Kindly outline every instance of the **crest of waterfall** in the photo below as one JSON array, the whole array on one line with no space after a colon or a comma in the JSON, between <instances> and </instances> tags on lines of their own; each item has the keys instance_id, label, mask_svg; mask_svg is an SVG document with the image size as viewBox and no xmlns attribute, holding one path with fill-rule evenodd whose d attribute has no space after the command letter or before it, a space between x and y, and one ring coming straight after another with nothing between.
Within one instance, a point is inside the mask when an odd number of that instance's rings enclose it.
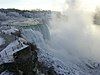
<instances>
[{"instance_id":1,"label":"crest of waterfall","mask_svg":"<svg viewBox=\"0 0 100 75\"><path fill-rule=\"evenodd\" d=\"M30 29L31 27L32 30L40 32L43 36L44 40L49 40L50 38L50 33L47 25L39 24L35 25L28 25L22 26L24 25L20 26L17 26L18 29L22 28L20 29Z\"/></svg>"},{"instance_id":2,"label":"crest of waterfall","mask_svg":"<svg viewBox=\"0 0 100 75\"><path fill-rule=\"evenodd\" d=\"M44 36L38 31L37 31L30 29L24 29L20 32L22 32L22 36L29 42L37 46L37 48L42 49L40 48L45 49L46 47L46 45L44 39L42 37Z\"/></svg>"}]
</instances>

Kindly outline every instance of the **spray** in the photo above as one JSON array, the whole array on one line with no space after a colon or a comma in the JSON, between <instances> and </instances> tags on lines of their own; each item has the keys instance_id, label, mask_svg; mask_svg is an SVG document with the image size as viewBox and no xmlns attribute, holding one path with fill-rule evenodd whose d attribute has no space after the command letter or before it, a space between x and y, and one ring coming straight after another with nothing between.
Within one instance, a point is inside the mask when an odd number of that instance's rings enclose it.
<instances>
[{"instance_id":1,"label":"spray","mask_svg":"<svg viewBox=\"0 0 100 75\"><path fill-rule=\"evenodd\" d=\"M67 4L68 8L65 10L64 10L60 13L59 14L55 12L53 12L52 17L50 33L51 33L51 48L52 46L55 50L53 51L58 54L58 55L60 58L59 54L60 55L64 58L66 58L63 60L67 60L70 59L75 60L77 58L81 58L79 57L86 58L93 60L100 61L100 54L99 56L100 50L100 35L99 30L100 32L100 27L93 24L93 19L95 12L95 8L92 9L92 11L90 10L87 11L87 9L85 10L86 5L85 7L84 3L85 4L84 2L87 2L84 0L83 2L82 4L82 0L66 0L65 3L65 7ZM90 0L87 0L88 4ZM96 4L93 6L96 7ZM87 6L88 9L89 9L89 6ZM84 7L82 6L84 5Z\"/></svg>"}]
</instances>

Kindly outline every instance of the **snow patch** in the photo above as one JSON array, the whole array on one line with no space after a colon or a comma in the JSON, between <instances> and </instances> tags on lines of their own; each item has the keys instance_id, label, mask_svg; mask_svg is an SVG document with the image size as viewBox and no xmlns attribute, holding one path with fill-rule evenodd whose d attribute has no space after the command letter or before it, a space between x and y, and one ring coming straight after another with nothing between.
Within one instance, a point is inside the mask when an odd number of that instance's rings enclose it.
<instances>
[{"instance_id":1,"label":"snow patch","mask_svg":"<svg viewBox=\"0 0 100 75\"><path fill-rule=\"evenodd\" d=\"M5 43L4 39L0 37L0 45L3 45Z\"/></svg>"},{"instance_id":2,"label":"snow patch","mask_svg":"<svg viewBox=\"0 0 100 75\"><path fill-rule=\"evenodd\" d=\"M0 74L1 75L15 75L13 73L8 71L5 71Z\"/></svg>"},{"instance_id":3,"label":"snow patch","mask_svg":"<svg viewBox=\"0 0 100 75\"><path fill-rule=\"evenodd\" d=\"M18 40L17 40L13 42L8 45L5 49L0 52L0 64L13 62L14 61L13 54L27 47L28 47L28 45L24 45L21 41L20 44Z\"/></svg>"},{"instance_id":4,"label":"snow patch","mask_svg":"<svg viewBox=\"0 0 100 75\"><path fill-rule=\"evenodd\" d=\"M19 31L19 30L13 27L10 27L12 28L7 30L3 30L1 31L5 34L7 34L11 35L11 33L15 33L15 32Z\"/></svg>"}]
</instances>

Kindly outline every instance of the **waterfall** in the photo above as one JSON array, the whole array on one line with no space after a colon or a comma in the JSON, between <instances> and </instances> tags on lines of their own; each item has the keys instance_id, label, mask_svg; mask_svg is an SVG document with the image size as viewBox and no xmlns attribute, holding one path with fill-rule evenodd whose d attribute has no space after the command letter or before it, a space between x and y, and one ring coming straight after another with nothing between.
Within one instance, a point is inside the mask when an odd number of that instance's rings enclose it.
<instances>
[{"instance_id":1,"label":"waterfall","mask_svg":"<svg viewBox=\"0 0 100 75\"><path fill-rule=\"evenodd\" d=\"M26 39L27 39L27 41L37 46L37 48L41 49L45 49L46 48L45 41L44 42L43 36L39 31L35 31L31 29L23 29L21 32L23 37Z\"/></svg>"},{"instance_id":2,"label":"waterfall","mask_svg":"<svg viewBox=\"0 0 100 75\"><path fill-rule=\"evenodd\" d=\"M21 29L25 28L23 29L29 29L30 28L35 31L41 32L41 34L42 34L45 41L49 40L50 38L50 33L47 25L43 24L38 24L36 25L28 25L22 26L24 25L20 26L17 26L18 29L23 28Z\"/></svg>"}]
</instances>

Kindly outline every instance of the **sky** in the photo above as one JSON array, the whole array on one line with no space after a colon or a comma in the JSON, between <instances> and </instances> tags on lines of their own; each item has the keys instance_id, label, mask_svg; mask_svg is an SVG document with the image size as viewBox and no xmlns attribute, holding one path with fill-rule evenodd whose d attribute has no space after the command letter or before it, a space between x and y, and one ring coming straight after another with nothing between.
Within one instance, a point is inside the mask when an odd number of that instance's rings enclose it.
<instances>
[{"instance_id":1,"label":"sky","mask_svg":"<svg viewBox=\"0 0 100 75\"><path fill-rule=\"evenodd\" d=\"M80 6L79 7L89 10L95 9L94 8L98 5L100 5L100 0L0 0L0 8L11 8L24 9L28 9L28 10L40 8L38 9L42 9L46 10L44 9L48 10L46 9L53 10L62 11L64 7L65 9L67 4L65 6L65 2L69 2L67 1L72 2L79 2Z\"/></svg>"},{"instance_id":2,"label":"sky","mask_svg":"<svg viewBox=\"0 0 100 75\"><path fill-rule=\"evenodd\" d=\"M0 0L0 8L11 8L24 9L29 9L29 10L34 9L41 8L39 9L44 9L57 10L61 10L63 4L65 0Z\"/></svg>"}]
</instances>

